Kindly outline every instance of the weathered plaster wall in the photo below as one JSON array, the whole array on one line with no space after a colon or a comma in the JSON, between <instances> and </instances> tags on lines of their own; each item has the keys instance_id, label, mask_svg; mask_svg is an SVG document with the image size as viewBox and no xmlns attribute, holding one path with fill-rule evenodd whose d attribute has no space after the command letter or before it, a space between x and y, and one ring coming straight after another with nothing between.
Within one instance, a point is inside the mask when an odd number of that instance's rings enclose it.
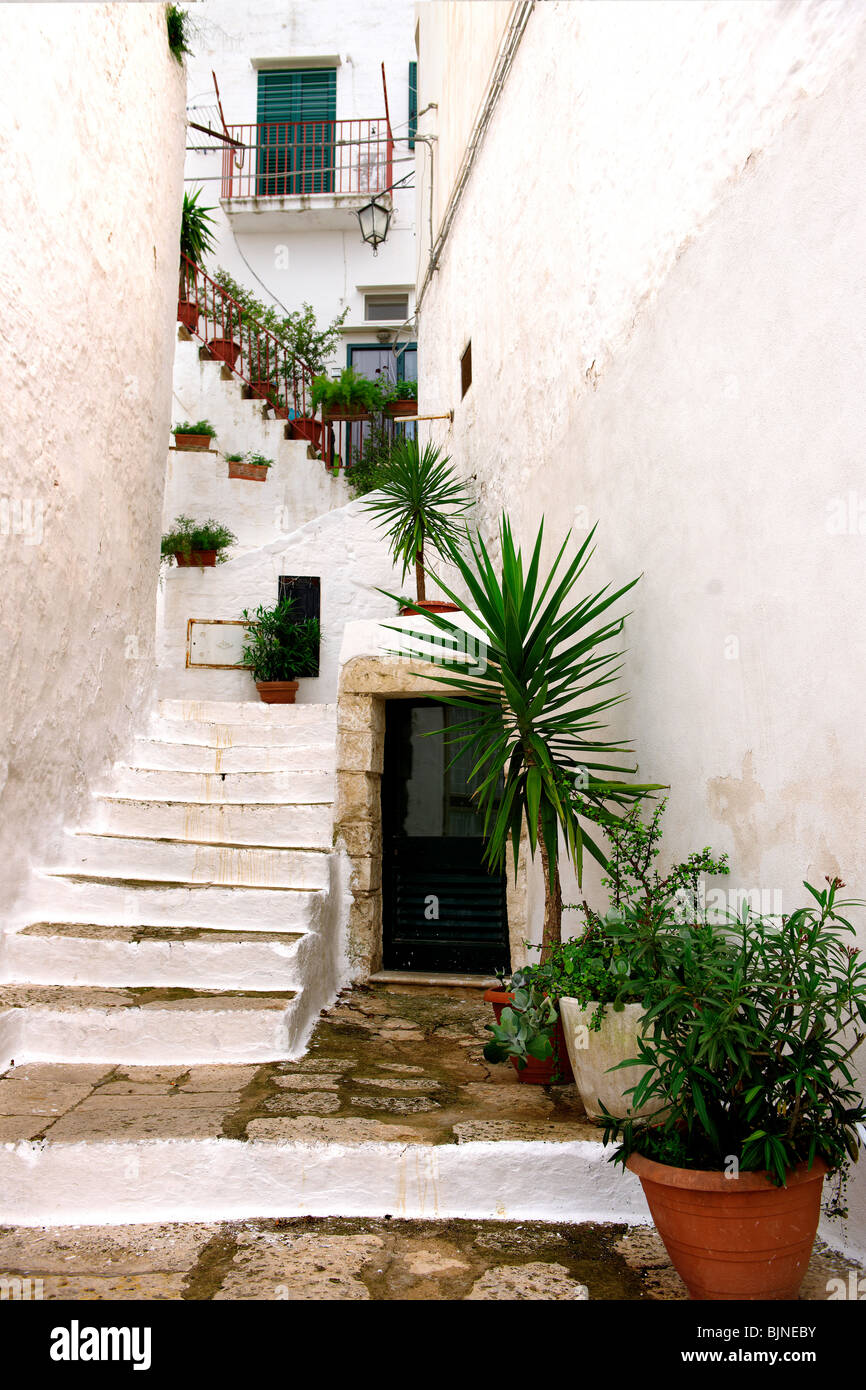
<instances>
[{"instance_id":1,"label":"weathered plaster wall","mask_svg":"<svg viewBox=\"0 0 866 1390\"><path fill-rule=\"evenodd\" d=\"M800 880L839 872L855 895L866 885L865 748L860 732L866 623L860 597L866 560L866 500L861 481L866 294L861 265L866 233L866 11L849 4L552 4L535 9L421 313L420 352L425 393L458 408L447 444L466 471L478 473L487 523L507 506L525 539L545 513L553 539L601 520L591 575L597 584L645 575L630 605L625 683L632 697L620 723L634 738L642 776L672 784L666 840L671 855L708 843L731 852L733 890L762 890L788 911L801 900ZM473 340L473 386L459 405L458 356L467 337ZM864 1246L866 1195L853 1183L850 1242Z\"/></svg>"},{"instance_id":2,"label":"weathered plaster wall","mask_svg":"<svg viewBox=\"0 0 866 1390\"><path fill-rule=\"evenodd\" d=\"M3 695L0 701L0 902L7 904L23 881L29 863L41 858L64 819L74 817L91 778L125 742L150 691L153 669L153 618L171 382L184 133L185 75L168 51L162 4L3 4L0 11L0 156L5 184L0 209L0 291L5 309L0 342L0 398L3 402L0 504Z\"/></svg>"}]
</instances>

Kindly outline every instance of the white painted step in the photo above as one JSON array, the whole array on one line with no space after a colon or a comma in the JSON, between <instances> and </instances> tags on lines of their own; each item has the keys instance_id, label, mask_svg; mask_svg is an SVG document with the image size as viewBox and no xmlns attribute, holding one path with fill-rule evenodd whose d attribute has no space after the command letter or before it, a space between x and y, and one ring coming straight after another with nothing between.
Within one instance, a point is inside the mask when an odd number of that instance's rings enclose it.
<instances>
[{"instance_id":1,"label":"white painted step","mask_svg":"<svg viewBox=\"0 0 866 1390\"><path fill-rule=\"evenodd\" d=\"M21 910L32 921L44 920L47 905L53 920L69 923L136 924L197 927L230 930L274 932L303 932L319 929L325 896L320 892L291 889L251 889L247 887L174 884L117 877L76 875L60 876L41 874L34 876L33 902Z\"/></svg>"},{"instance_id":2,"label":"white painted step","mask_svg":"<svg viewBox=\"0 0 866 1390\"><path fill-rule=\"evenodd\" d=\"M273 804L208 805L193 801L128 799L101 795L95 801L93 825L87 828L126 836L167 837L202 843L223 843L323 849L331 848L333 836L332 809L330 804L297 805Z\"/></svg>"},{"instance_id":3,"label":"white painted step","mask_svg":"<svg viewBox=\"0 0 866 1390\"><path fill-rule=\"evenodd\" d=\"M221 723L152 717L147 738L172 744L181 743L222 749L251 747L293 749L334 743L336 739L336 725L333 718L320 718L291 724L284 721L269 723L254 720L247 723Z\"/></svg>"},{"instance_id":4,"label":"white painted step","mask_svg":"<svg viewBox=\"0 0 866 1390\"><path fill-rule=\"evenodd\" d=\"M146 839L72 833L68 835L69 856L55 872L184 884L214 884L256 888L325 889L329 881L328 855L314 850L265 848L248 846L191 844L181 840Z\"/></svg>"},{"instance_id":5,"label":"white painted step","mask_svg":"<svg viewBox=\"0 0 866 1390\"><path fill-rule=\"evenodd\" d=\"M201 928L42 923L6 935L3 952L3 974L9 979L44 984L115 986L173 986L209 990L299 990L302 984L298 947L305 939L301 933L225 932Z\"/></svg>"},{"instance_id":6,"label":"white painted step","mask_svg":"<svg viewBox=\"0 0 866 1390\"><path fill-rule=\"evenodd\" d=\"M305 724L324 722L336 727L336 704L318 703L287 705L270 705L258 700L242 701L227 701L163 699L158 702L157 716L174 721L182 721L248 725L255 723L267 728L281 725L297 728Z\"/></svg>"},{"instance_id":7,"label":"white painted step","mask_svg":"<svg viewBox=\"0 0 866 1390\"><path fill-rule=\"evenodd\" d=\"M198 1064L225 1061L264 1061L289 1055L289 1019L295 995L290 991L275 993L246 993L117 989L19 984L0 985L0 1064L5 1064L12 1046L16 1062L37 1061Z\"/></svg>"},{"instance_id":8,"label":"white painted step","mask_svg":"<svg viewBox=\"0 0 866 1390\"><path fill-rule=\"evenodd\" d=\"M117 763L113 771L112 792L117 796L153 800L174 800L207 804L331 804L335 794L335 776L333 771L295 771L201 773L190 771L143 768Z\"/></svg>"},{"instance_id":9,"label":"white painted step","mask_svg":"<svg viewBox=\"0 0 866 1390\"><path fill-rule=\"evenodd\" d=\"M142 768L209 773L289 771L331 772L335 766L335 744L316 742L311 744L273 747L247 746L222 748L193 743L170 742L137 735L131 765Z\"/></svg>"}]
</instances>

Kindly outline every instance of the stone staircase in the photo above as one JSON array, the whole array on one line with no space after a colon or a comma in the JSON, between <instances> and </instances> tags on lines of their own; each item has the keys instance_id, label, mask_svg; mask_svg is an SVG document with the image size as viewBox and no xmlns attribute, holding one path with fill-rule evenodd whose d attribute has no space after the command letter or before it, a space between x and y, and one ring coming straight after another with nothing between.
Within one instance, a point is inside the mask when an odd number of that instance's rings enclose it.
<instances>
[{"instance_id":1,"label":"stone staircase","mask_svg":"<svg viewBox=\"0 0 866 1390\"><path fill-rule=\"evenodd\" d=\"M334 706L163 701L126 764L116 764L110 786L95 798L87 822L67 832L59 863L36 874L0 952L0 1066L11 1060L138 1063L245 1062L297 1056L317 1013L335 991L341 886L339 864L331 851L336 724Z\"/></svg>"}]
</instances>

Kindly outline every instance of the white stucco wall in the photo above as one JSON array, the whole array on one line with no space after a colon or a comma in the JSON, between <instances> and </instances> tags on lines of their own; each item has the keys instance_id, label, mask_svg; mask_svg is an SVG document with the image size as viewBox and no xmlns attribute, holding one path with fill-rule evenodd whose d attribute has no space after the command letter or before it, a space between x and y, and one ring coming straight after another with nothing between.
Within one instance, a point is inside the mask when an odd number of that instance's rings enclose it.
<instances>
[{"instance_id":1,"label":"white stucco wall","mask_svg":"<svg viewBox=\"0 0 866 1390\"><path fill-rule=\"evenodd\" d=\"M381 64L385 63L390 115L395 141L393 176L396 181L414 170L407 142L409 62L415 60L413 0L372 0L360 7L349 0L316 0L316 4L268 0L252 9L229 0L206 0L192 9L194 55L190 61L189 115L202 124L214 123L216 101L211 71L216 72L225 120L230 125L256 122L257 69L252 60L288 60L287 65L327 58L336 64L336 119L379 118L385 114ZM377 256L362 242L355 212L341 213L336 226L317 227L313 213L268 213L264 206L253 223L233 224L219 205L222 149L205 153L194 149L187 155L186 188L202 187L202 203L216 207L217 248L206 268L223 267L266 303L272 297L292 310L311 302L321 326L331 321L346 305L350 310L344 326L344 342L375 343L380 323L364 328L364 293L400 288L409 293L411 311L414 294L414 191L396 189L391 229ZM345 346L334 357L334 366L346 365ZM208 140L190 132L190 147Z\"/></svg>"},{"instance_id":2,"label":"white stucco wall","mask_svg":"<svg viewBox=\"0 0 866 1390\"><path fill-rule=\"evenodd\" d=\"M705 843L731 854L731 890L762 890L788 911L804 899L800 881L840 873L853 897L866 888L865 748L860 732L866 629L861 594L866 556L866 501L861 476L866 298L861 259L866 236L866 10L851 4L597 3L539 5L533 13L420 315L421 392L457 413L443 440L465 472L478 474L486 529L506 507L525 542L545 514L551 548L571 524L579 537L599 518L598 549L586 584L645 577L629 600L625 686L632 694L617 725L633 738L642 778L671 783L665 854L678 856ZM852 1182L849 1245L866 1248L866 1172ZM473 345L473 385L459 401L459 355L467 338Z\"/></svg>"},{"instance_id":3,"label":"white stucco wall","mask_svg":"<svg viewBox=\"0 0 866 1390\"><path fill-rule=\"evenodd\" d=\"M64 819L74 817L90 780L127 739L152 685L153 625L177 287L177 247L182 189L185 75L169 52L162 4L0 5L0 159L5 187L0 204L0 291L5 309L0 346L0 474L0 604L2 608L3 697L0 701L0 898L4 906L19 889L30 863L40 859Z\"/></svg>"}]
</instances>

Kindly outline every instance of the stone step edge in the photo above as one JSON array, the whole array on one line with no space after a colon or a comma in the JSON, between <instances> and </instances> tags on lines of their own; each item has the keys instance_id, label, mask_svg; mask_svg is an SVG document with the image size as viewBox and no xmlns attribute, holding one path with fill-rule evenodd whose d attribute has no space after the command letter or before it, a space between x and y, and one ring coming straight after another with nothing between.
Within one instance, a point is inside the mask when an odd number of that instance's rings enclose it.
<instances>
[{"instance_id":1,"label":"stone step edge","mask_svg":"<svg viewBox=\"0 0 866 1390\"><path fill-rule=\"evenodd\" d=\"M79 872L73 869L40 870L45 877L64 880L76 883L151 890L186 890L215 889L235 892L262 891L297 893L317 895L327 891L321 887L248 883L241 884L228 882L197 880L179 880L144 877L107 875Z\"/></svg>"},{"instance_id":2,"label":"stone step edge","mask_svg":"<svg viewBox=\"0 0 866 1390\"><path fill-rule=\"evenodd\" d=\"M296 930L283 932L271 931L248 931L219 927L147 925L118 923L110 924L84 922L74 923L32 922L19 927L10 928L5 935L5 939L22 936L35 940L58 941L62 940L95 941L117 940L124 944L189 944L197 942L235 944L292 944L307 937L307 932ZM111 932L134 932L138 935L131 941L111 936ZM85 928L88 934L81 934Z\"/></svg>"},{"instance_id":3,"label":"stone step edge","mask_svg":"<svg viewBox=\"0 0 866 1390\"><path fill-rule=\"evenodd\" d=\"M261 851L280 853L295 853L329 855L333 851L333 846L324 846L271 844L213 840L200 840L184 836L159 836L151 834L138 834L82 827L66 831L70 837L79 837L127 842L192 846L196 848L210 848Z\"/></svg>"},{"instance_id":4,"label":"stone step edge","mask_svg":"<svg viewBox=\"0 0 866 1390\"><path fill-rule=\"evenodd\" d=\"M604 1145L586 1140L559 1142L503 1140L433 1145L418 1143L304 1143L296 1141L213 1138L124 1141L23 1141L0 1148L0 1224L25 1226L223 1220L308 1215L444 1219L527 1220L651 1224L638 1179L611 1166Z\"/></svg>"},{"instance_id":5,"label":"stone step edge","mask_svg":"<svg viewBox=\"0 0 866 1390\"><path fill-rule=\"evenodd\" d=\"M235 802L200 800L188 797L166 796L135 796L127 794L106 792L96 794L95 801L106 801L119 805L157 807L155 806L226 807L258 809L265 808L271 809L333 805L333 797L326 800L307 801L298 799L266 801L247 800ZM207 775L193 772L193 776ZM242 775L258 775L254 773ZM79 833L95 833L84 831Z\"/></svg>"}]
</instances>

